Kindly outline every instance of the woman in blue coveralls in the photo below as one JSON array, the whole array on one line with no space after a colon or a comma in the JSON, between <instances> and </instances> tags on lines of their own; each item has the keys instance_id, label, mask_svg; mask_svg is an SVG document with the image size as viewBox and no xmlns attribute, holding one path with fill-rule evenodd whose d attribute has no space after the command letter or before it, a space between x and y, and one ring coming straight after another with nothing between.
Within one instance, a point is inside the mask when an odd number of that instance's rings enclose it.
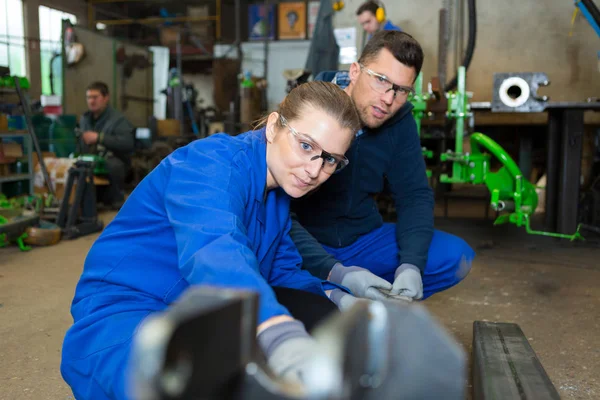
<instances>
[{"instance_id":1,"label":"woman in blue coveralls","mask_svg":"<svg viewBox=\"0 0 600 400\"><path fill-rule=\"evenodd\" d=\"M299 374L315 346L303 323L278 301L272 287L290 288L333 304L327 297L340 306L343 299L352 298L344 289L315 277L300 269L301 259L289 236L290 225L289 208L290 197L300 197L315 189L331 175L349 163L344 155L361 124L351 98L333 83L311 82L295 88L279 106L279 110L268 115L262 128L233 137L221 134L195 141L171 154L141 182L89 251L71 308L74 324L67 332L62 349L61 373L77 399L125 399L131 396L126 373L126 367L134 332L143 319L155 312L163 311L191 285L211 285L252 289L260 294L258 342L274 372L290 378Z\"/></svg>"}]
</instances>

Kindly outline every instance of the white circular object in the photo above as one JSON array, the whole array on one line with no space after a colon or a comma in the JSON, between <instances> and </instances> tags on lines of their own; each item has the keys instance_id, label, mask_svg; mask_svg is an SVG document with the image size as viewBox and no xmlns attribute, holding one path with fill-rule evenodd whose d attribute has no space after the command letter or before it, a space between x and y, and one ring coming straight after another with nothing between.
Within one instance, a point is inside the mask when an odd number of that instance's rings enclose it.
<instances>
[{"instance_id":1,"label":"white circular object","mask_svg":"<svg viewBox=\"0 0 600 400\"><path fill-rule=\"evenodd\" d=\"M499 96L502 103L509 107L518 107L524 104L528 99L530 95L530 90L529 86L525 80L519 77L510 77L503 81L499 88ZM508 93L508 90L514 86L518 87L521 91L521 94L516 98L511 97Z\"/></svg>"}]
</instances>

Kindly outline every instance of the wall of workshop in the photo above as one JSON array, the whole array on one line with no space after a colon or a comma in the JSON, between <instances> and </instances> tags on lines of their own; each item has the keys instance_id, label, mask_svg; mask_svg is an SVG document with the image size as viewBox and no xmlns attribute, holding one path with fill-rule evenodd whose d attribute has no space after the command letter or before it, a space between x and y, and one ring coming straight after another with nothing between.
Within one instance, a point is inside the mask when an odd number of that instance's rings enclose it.
<instances>
[{"instance_id":1,"label":"wall of workshop","mask_svg":"<svg viewBox=\"0 0 600 400\"><path fill-rule=\"evenodd\" d=\"M31 98L39 98L41 91L41 66L39 40L40 36L39 27L39 6L47 6L65 12L73 14L77 17L78 23L83 26L87 26L87 2L83 0L27 0L23 2L24 12L24 30L25 34L29 39L27 42L27 66L28 76L31 86L29 91Z\"/></svg>"},{"instance_id":2,"label":"wall of workshop","mask_svg":"<svg viewBox=\"0 0 600 400\"><path fill-rule=\"evenodd\" d=\"M152 60L152 54L148 49L130 44L101 35L77 26L74 30L78 40L84 47L87 55L77 64L64 69L64 113L80 115L87 110L85 99L85 89L92 81L99 80L107 84L111 93L111 104L128 118L130 122L136 126L147 126L149 118L153 113L152 103L143 101L123 99L122 95L127 95L150 99L153 97L153 79L152 68L141 69L134 69L132 76L124 81L122 65L115 63L114 53L117 49L124 45L126 54L130 56L137 53L142 54Z\"/></svg>"},{"instance_id":3,"label":"wall of workshop","mask_svg":"<svg viewBox=\"0 0 600 400\"><path fill-rule=\"evenodd\" d=\"M551 101L582 101L587 98L600 96L600 73L598 63L599 38L584 18L579 15L569 36L574 5L572 1L556 0L507 0L503 1L489 0L477 0L477 42L467 79L467 90L474 92L473 101L490 101L492 96L494 72L546 72L551 82L549 87L541 89L538 93L548 95ZM423 70L425 82L437 74L438 30L439 10L445 2L441 0L432 0L425 2L418 0L384 0L389 19L416 38L423 46L426 57ZM362 30L356 20L355 11L364 0L346 0L344 9L335 15L334 26L338 28L355 26L362 35ZM453 40L450 44L447 76L454 77ZM468 19L466 12L467 5L465 0L465 26ZM467 29L465 28L464 46L466 47ZM456 5L456 0L449 1Z\"/></svg>"},{"instance_id":4,"label":"wall of workshop","mask_svg":"<svg viewBox=\"0 0 600 400\"><path fill-rule=\"evenodd\" d=\"M587 98L600 95L600 75L597 56L598 38L593 30L581 15L577 18L570 37L573 2L561 0L508 0L499 2L494 0L477 0L478 29L476 48L468 74L467 87L473 94L473 101L490 101L492 96L494 72L544 72L549 76L551 83L550 87L540 89L539 93L550 97L551 101L581 101ZM422 45L426 56L423 70L425 82L437 74L438 30L439 9L444 5L444 0L432 0L425 2L418 0L388 0L385 4L389 19L417 38ZM269 83L268 96L271 108L284 97L285 82L281 76L282 69L303 67L308 53L309 41L295 42L274 41L270 45L268 79ZM358 48L362 50L363 42L362 30L356 20L355 11L364 0L346 0L344 9L336 14L334 20L334 28L356 27L358 34ZM250 68L256 76L262 73L262 46L258 43L244 43L243 68ZM544 123L546 116L542 113L537 115L510 114L496 115L502 123L510 123L514 120ZM206 100L204 105L211 104L212 83L209 78L196 76L189 76ZM450 41L447 77L452 78L455 72L454 40ZM586 121L600 122L600 113L586 113ZM467 41L467 30L465 26L464 47ZM468 19L465 0L465 24ZM227 47L220 49L218 45L215 50L216 54Z\"/></svg>"},{"instance_id":5,"label":"wall of workshop","mask_svg":"<svg viewBox=\"0 0 600 400\"><path fill-rule=\"evenodd\" d=\"M267 78L268 85L267 90L267 97L270 109L275 109L278 103L285 97L286 81L282 73L286 69L304 68L310 45L310 41L298 41L274 41L269 43L268 53ZM243 56L242 61L242 69L250 71L253 76L264 77L264 62L265 54L263 42L243 42L242 47ZM214 81L211 75L190 74L183 76L187 83L193 83L199 92L198 100L203 99L202 107L214 106ZM236 51L228 51L231 45L215 45L213 54L217 57L227 53L227 57L234 59L238 57Z\"/></svg>"}]
</instances>

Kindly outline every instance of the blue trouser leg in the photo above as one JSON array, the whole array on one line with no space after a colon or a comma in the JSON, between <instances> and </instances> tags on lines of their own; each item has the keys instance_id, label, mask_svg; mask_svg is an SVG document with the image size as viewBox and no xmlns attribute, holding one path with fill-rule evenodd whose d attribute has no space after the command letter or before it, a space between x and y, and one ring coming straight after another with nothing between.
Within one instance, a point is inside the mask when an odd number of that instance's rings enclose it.
<instances>
[{"instance_id":1,"label":"blue trouser leg","mask_svg":"<svg viewBox=\"0 0 600 400\"><path fill-rule=\"evenodd\" d=\"M429 249L427 262L423 277L424 299L436 293L447 289L457 284L469 273L475 253L471 247L461 238L435 229ZM368 269L375 274L393 283L395 270L401 263L398 253L398 247L396 239L396 225L392 223L387 223L361 237L351 245L343 248L334 248L323 246L326 250L346 266L356 265Z\"/></svg>"},{"instance_id":2,"label":"blue trouser leg","mask_svg":"<svg viewBox=\"0 0 600 400\"><path fill-rule=\"evenodd\" d=\"M107 306L99 311L96 319L96 314L89 315L79 320L68 330L63 344L61 364L60 368L63 379L71 388L75 399L96 400L127 400L131 398L128 383L127 371L133 336L140 323L149 315L159 307L154 304L146 304L141 300L136 310L114 310L119 305ZM146 305L149 309L145 310Z\"/></svg>"}]
</instances>

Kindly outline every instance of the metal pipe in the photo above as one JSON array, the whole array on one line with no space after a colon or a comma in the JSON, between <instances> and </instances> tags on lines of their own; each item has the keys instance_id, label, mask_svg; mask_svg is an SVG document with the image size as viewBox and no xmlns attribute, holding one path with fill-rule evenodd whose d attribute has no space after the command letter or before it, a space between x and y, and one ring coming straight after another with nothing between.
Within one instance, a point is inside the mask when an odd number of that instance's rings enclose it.
<instances>
[{"instance_id":1,"label":"metal pipe","mask_svg":"<svg viewBox=\"0 0 600 400\"><path fill-rule=\"evenodd\" d=\"M264 59L263 63L264 75L264 79L268 80L268 63L269 41L270 31L271 27L269 21L270 20L269 15L269 0L265 0L264 3L266 19L265 18L266 24L266 32L264 42Z\"/></svg>"},{"instance_id":2,"label":"metal pipe","mask_svg":"<svg viewBox=\"0 0 600 400\"><path fill-rule=\"evenodd\" d=\"M240 0L235 0L234 7L235 5L235 41L237 49L237 56L241 66L242 55L241 44L241 35L240 31L241 23L241 13Z\"/></svg>"},{"instance_id":3,"label":"metal pipe","mask_svg":"<svg viewBox=\"0 0 600 400\"><path fill-rule=\"evenodd\" d=\"M448 9L442 8L439 12L439 23L438 46L438 73L439 85L442 96L446 85L447 57L449 24Z\"/></svg>"},{"instance_id":4,"label":"metal pipe","mask_svg":"<svg viewBox=\"0 0 600 400\"><path fill-rule=\"evenodd\" d=\"M181 29L179 29L177 34L176 49L176 64L179 83L175 88L174 92L175 114L175 119L178 119L180 123L180 135L183 136L184 130L183 111L182 107L183 95L184 86L183 88L182 63L181 38Z\"/></svg>"},{"instance_id":5,"label":"metal pipe","mask_svg":"<svg viewBox=\"0 0 600 400\"><path fill-rule=\"evenodd\" d=\"M214 17L216 22L216 29L215 36L218 41L221 37L221 0L216 0L216 16ZM239 29L239 23L236 23L237 28L235 29Z\"/></svg>"},{"instance_id":6,"label":"metal pipe","mask_svg":"<svg viewBox=\"0 0 600 400\"><path fill-rule=\"evenodd\" d=\"M94 10L93 1L91 0L89 0L88 5L88 27L89 29L93 29L95 27L94 14Z\"/></svg>"},{"instance_id":7,"label":"metal pipe","mask_svg":"<svg viewBox=\"0 0 600 400\"><path fill-rule=\"evenodd\" d=\"M545 210L546 214L545 219L545 229L549 231L556 231L557 215L558 187L559 153L562 121L563 117L563 110L558 110L550 110L548 114L547 154L546 169L546 195Z\"/></svg>"}]
</instances>

